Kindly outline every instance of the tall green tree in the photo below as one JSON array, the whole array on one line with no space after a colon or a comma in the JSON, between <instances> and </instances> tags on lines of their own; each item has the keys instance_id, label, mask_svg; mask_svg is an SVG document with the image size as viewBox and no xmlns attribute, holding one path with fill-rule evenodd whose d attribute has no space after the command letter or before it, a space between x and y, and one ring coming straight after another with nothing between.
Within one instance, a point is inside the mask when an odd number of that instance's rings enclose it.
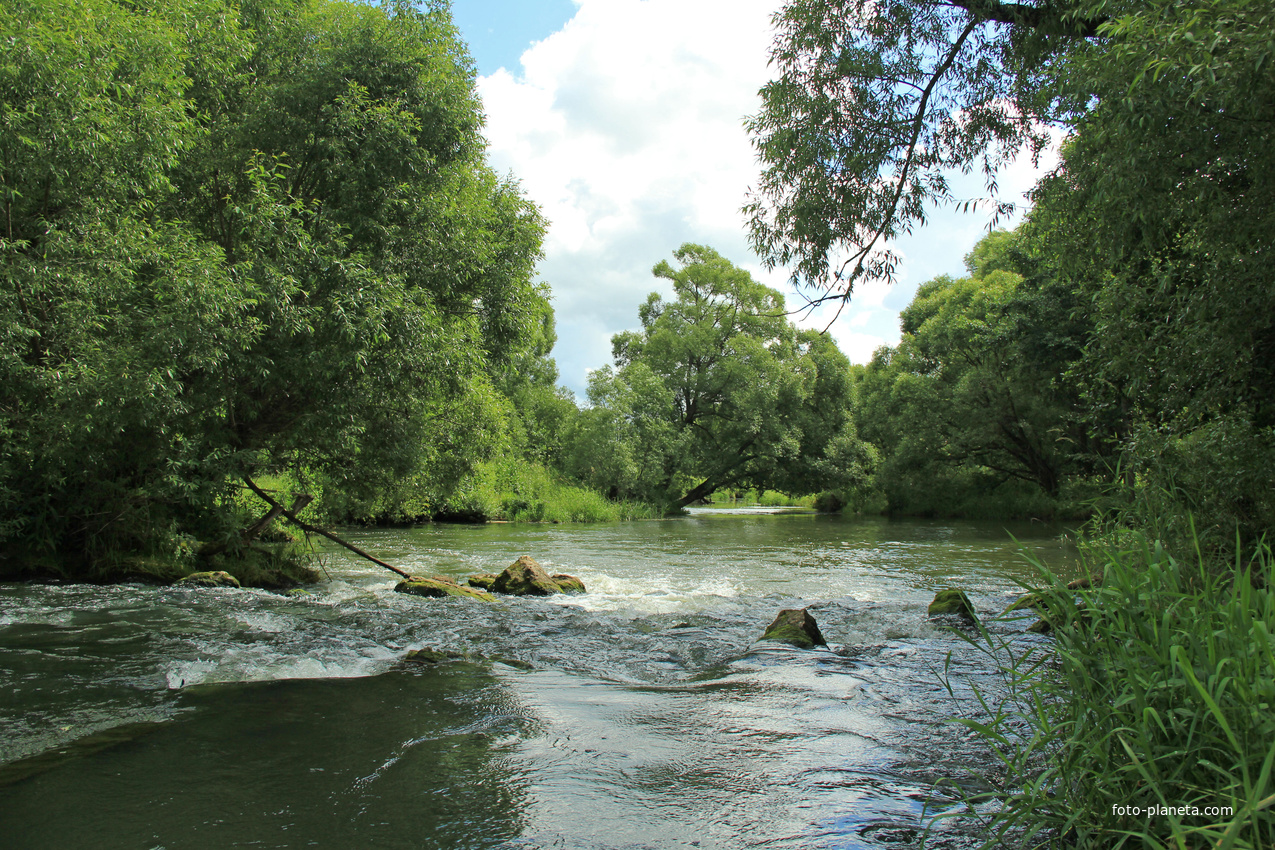
<instances>
[{"instance_id":1,"label":"tall green tree","mask_svg":"<svg viewBox=\"0 0 1275 850\"><path fill-rule=\"evenodd\" d=\"M498 178L484 162L481 108L473 88L473 66L445 10L393 3L378 7L327 0L254 0L235 6L213 0L143 3L20 0L2 9L0 184L6 216L0 359L0 497L7 502L5 543L93 563L115 551L170 546L174 540L234 538L236 518L222 510L236 481L287 468L350 492L372 491L433 467L440 480L460 474L475 457L474 427L501 407L486 403L498 364L531 345L545 298L532 279L544 223L512 182Z\"/></svg>"},{"instance_id":2,"label":"tall green tree","mask_svg":"<svg viewBox=\"0 0 1275 850\"><path fill-rule=\"evenodd\" d=\"M654 292L639 310L642 330L612 337L616 368L600 371L589 387L593 408L582 419L591 446L617 446L604 464L587 467L588 456L577 459L575 468L599 487L623 493L633 485L642 489L632 494L665 501L678 508L704 498L723 486L778 487L794 493L857 486L865 476L849 410L852 390L848 362L831 341L815 333L798 331L785 317L782 295L760 284L709 247L685 244L674 253L678 268L663 260L652 272L671 283L677 298L669 302Z\"/></svg>"},{"instance_id":3,"label":"tall green tree","mask_svg":"<svg viewBox=\"0 0 1275 850\"><path fill-rule=\"evenodd\" d=\"M883 460L876 479L894 511L963 513L1010 481L1024 482L1055 503L1068 481L1093 472L1088 424L1081 415L1080 396L1067 373L1086 341L1085 326L1071 318L1072 301L1020 274L1031 265L1018 234L998 230L981 241L967 257L970 276L957 279L945 275L923 284L901 316L902 341L894 348L879 350L862 378L856 412L862 434L882 451ZM1039 512L1040 499L1028 509Z\"/></svg>"}]
</instances>

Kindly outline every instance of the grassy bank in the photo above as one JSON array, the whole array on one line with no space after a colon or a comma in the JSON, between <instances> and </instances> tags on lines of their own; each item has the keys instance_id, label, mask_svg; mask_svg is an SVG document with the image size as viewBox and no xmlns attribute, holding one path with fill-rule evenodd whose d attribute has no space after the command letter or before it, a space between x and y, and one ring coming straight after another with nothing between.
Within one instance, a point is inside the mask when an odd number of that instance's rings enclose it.
<instances>
[{"instance_id":1,"label":"grassy bank","mask_svg":"<svg viewBox=\"0 0 1275 850\"><path fill-rule=\"evenodd\" d=\"M476 475L463 488L440 504L434 513L434 518L473 521L550 522L603 522L661 517L659 506L634 501L612 501L594 490L569 481L541 465L527 461L502 459L481 464Z\"/></svg>"},{"instance_id":2,"label":"grassy bank","mask_svg":"<svg viewBox=\"0 0 1275 850\"><path fill-rule=\"evenodd\" d=\"M964 720L990 744L1002 764L989 786L970 797L971 811L989 811L987 847L1275 848L1275 605L1270 548L1263 546L1223 566L1199 556L1177 559L1144 535L1127 533L1085 550L1086 567L1102 582L1081 592L1043 590L1045 605L1056 623L1052 643L1025 643L1020 638L996 639L984 632L978 642L997 662L1009 696L989 707L989 716Z\"/></svg>"},{"instance_id":3,"label":"grassy bank","mask_svg":"<svg viewBox=\"0 0 1275 850\"><path fill-rule=\"evenodd\" d=\"M816 495L794 496L771 490L759 491L755 489L740 491L717 491L711 496L710 503L715 506L730 506L735 505L773 507L795 507L814 508Z\"/></svg>"},{"instance_id":4,"label":"grassy bank","mask_svg":"<svg viewBox=\"0 0 1275 850\"><path fill-rule=\"evenodd\" d=\"M265 478L262 484L286 493L304 490L316 497L304 516L319 525L403 525L432 521L473 522L503 521L516 522L603 522L660 517L659 507L639 502L612 501L596 491L569 480L542 465L522 458L509 457L483 462L447 492L439 493L423 481L405 481L397 490L356 497L344 492L324 488L321 483L309 482L303 487L289 477ZM245 506L256 497L244 493Z\"/></svg>"}]
</instances>

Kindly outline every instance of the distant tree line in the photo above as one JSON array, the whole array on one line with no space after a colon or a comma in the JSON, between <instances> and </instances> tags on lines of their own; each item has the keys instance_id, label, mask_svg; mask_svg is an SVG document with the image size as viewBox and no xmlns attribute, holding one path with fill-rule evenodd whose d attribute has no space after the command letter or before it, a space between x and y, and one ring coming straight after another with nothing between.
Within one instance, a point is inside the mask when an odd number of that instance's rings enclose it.
<instances>
[{"instance_id":1,"label":"distant tree line","mask_svg":"<svg viewBox=\"0 0 1275 850\"><path fill-rule=\"evenodd\" d=\"M996 166L1023 148L1040 150L1049 123L1070 130L1060 167L1035 189L1031 214L1016 232L994 232L967 257L967 276L926 282L903 315L902 343L853 368L828 337L794 327L781 297L708 247L687 243L653 270L673 296L652 295L638 311L639 328L613 338L614 365L594 372L584 409L556 381L553 310L535 274L545 223L516 185L487 166L473 66L444 5L297 0L135 2L14 0L0 8L0 549L5 569L40 561L80 575L137 552L180 561L248 549L261 505L249 486L316 496L309 516L329 522L470 518L605 518L607 498L657 513L737 489L826 494L821 505L927 514L1044 516L1076 511L1100 496L1141 504L1158 519L1257 538L1275 517L1275 292L1269 264L1275 192L1269 10L1226 0L1192 9L1169 3L1051 6L795 0L779 16L775 79L751 125L766 171L750 208L755 247L829 300L849 297L857 281L894 275L888 240L924 220L927 202L952 201L944 169Z\"/></svg>"}]
</instances>

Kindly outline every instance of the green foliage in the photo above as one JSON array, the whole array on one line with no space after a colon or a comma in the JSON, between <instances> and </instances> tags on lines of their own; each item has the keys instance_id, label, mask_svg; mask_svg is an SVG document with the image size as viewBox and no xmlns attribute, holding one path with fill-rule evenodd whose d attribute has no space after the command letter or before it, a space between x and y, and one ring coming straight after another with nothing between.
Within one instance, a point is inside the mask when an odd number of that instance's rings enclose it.
<instances>
[{"instance_id":1,"label":"green foliage","mask_svg":"<svg viewBox=\"0 0 1275 850\"><path fill-rule=\"evenodd\" d=\"M953 201L945 171L981 169L994 189L996 169L1025 147L1039 153L1048 138L1040 121L1069 114L1085 103L1051 87L1058 52L1092 32L1079 3L1067 2L1036 6L990 2L930 3L913 0L792 0L775 16L778 32L771 59L780 76L762 89L762 110L748 124L765 171L749 206L753 246L772 264L794 267L794 278L848 295L859 278L892 280L898 259L884 243L924 222L929 204Z\"/></svg>"},{"instance_id":2,"label":"green foliage","mask_svg":"<svg viewBox=\"0 0 1275 850\"><path fill-rule=\"evenodd\" d=\"M512 403L515 415L509 418L511 444L526 457L556 468L563 464L566 438L579 413L572 393L564 388L555 386L559 374L550 354L556 341L553 310L546 299L541 308L540 321L534 325L528 346L501 364L497 376L497 386Z\"/></svg>"},{"instance_id":3,"label":"green foliage","mask_svg":"<svg viewBox=\"0 0 1275 850\"><path fill-rule=\"evenodd\" d=\"M659 506L629 500L623 501L611 500L596 491L565 480L562 476L539 464L513 455L481 464L476 474L436 510L439 518L465 521L562 522L601 522L653 518L660 515Z\"/></svg>"},{"instance_id":4,"label":"green foliage","mask_svg":"<svg viewBox=\"0 0 1275 850\"><path fill-rule=\"evenodd\" d=\"M753 243L773 263L796 265L796 275L840 298L861 278L892 278L894 263L883 242L924 222L928 204L953 202L943 171L983 169L994 191L994 166L1025 148L1036 149L1048 124L1070 131L1061 167L1036 188L1034 209L1018 246L986 243L967 258L972 278L992 286L999 272L1024 276L1010 302L1036 318L1017 328L989 320L974 336L990 340L999 333L1030 366L999 383L975 383L989 364L985 355L966 375L969 390L986 394L988 420L933 425L903 457L950 456L986 450L990 430L1006 430L994 399L1038 369L1055 384L1028 393L1038 404L1011 417L1020 425L1045 425L1066 444L1061 467L1036 428L1022 428L1026 456L984 465L1016 478L1028 475L1051 494L1073 473L1093 482L1122 471L1128 501L1154 492L1158 510L1172 512L1179 529L1193 513L1215 547L1236 528L1251 544L1272 527L1262 481L1275 474L1275 293L1270 260L1275 222L1275 72L1271 4L1228 0L1184 4L1163 0L1126 4L1081 0L1037 5L966 0L939 5L908 0L792 0L781 13L773 57L780 76L763 91L763 109L750 125L766 171L751 209ZM954 379L945 387L921 381L898 385L898 405L946 404L962 392ZM1237 489L1183 487L1203 470L1236 470L1255 463L1252 476L1224 473ZM970 348L959 339L966 331L946 321L951 332L931 342L941 357ZM931 354L899 347L902 373L920 374L915 361ZM917 316L907 332L919 334L930 315ZM969 433L968 445L955 445L951 433Z\"/></svg>"},{"instance_id":5,"label":"green foliage","mask_svg":"<svg viewBox=\"0 0 1275 850\"><path fill-rule=\"evenodd\" d=\"M1130 9L1108 22L1109 49L1084 51L1073 64L1098 98L1065 148L1062 167L1038 188L1033 224L1054 276L1066 280L1082 297L1095 329L1075 373L1091 410L1120 443L1136 502L1154 509L1140 521L1158 526L1169 519L1178 530L1165 541L1182 545L1187 517L1194 514L1209 548L1224 547L1237 528L1250 545L1269 531L1273 519L1265 483L1275 471L1275 292L1269 259L1275 222L1275 113L1272 109L1275 75L1270 59L1272 10L1265 4L1224 2L1183 5L1155 2Z\"/></svg>"},{"instance_id":6,"label":"green foliage","mask_svg":"<svg viewBox=\"0 0 1275 850\"><path fill-rule=\"evenodd\" d=\"M1102 578L1101 585L1083 591L1037 590L1055 616L1056 648L1051 652L983 632L975 642L995 660L1009 689L1005 701L984 704L988 715L963 720L984 738L1002 764L989 788L970 797L971 814L995 804L985 847L1197 847L1265 848L1275 844L1275 642L1275 595L1271 583L1271 551L1263 546L1249 562L1238 549L1233 571L1211 569L1204 560L1182 562L1141 534L1128 534L1087 549L1086 567ZM1206 814L1208 807L1230 807L1229 814ZM1151 806L1173 810L1148 817ZM1117 806L1141 809L1133 815Z\"/></svg>"},{"instance_id":7,"label":"green foliage","mask_svg":"<svg viewBox=\"0 0 1275 850\"><path fill-rule=\"evenodd\" d=\"M170 539L222 539L245 521L228 495L242 477L288 470L358 503L415 478L416 488L442 493L480 459L490 442L481 438L494 404L491 374L535 344L545 310L544 292L531 281L544 223L512 182L498 178L483 162L482 120L470 62L445 11L394 3L379 7L329 0L253 0L236 8L208 0L157 4L83 0L61 4L20 0L0 9L0 194L5 230L0 239L0 508L0 546L28 558L39 552L86 566L119 551L149 552Z\"/></svg>"},{"instance_id":8,"label":"green foliage","mask_svg":"<svg viewBox=\"0 0 1275 850\"><path fill-rule=\"evenodd\" d=\"M674 253L681 269L661 261L653 273L671 282L677 297L670 303L654 292L639 311L643 331L618 334L612 339L616 365L593 374L589 392L592 408L582 413L573 433L567 467L577 477L609 495L668 503L678 509L725 487L773 489L789 493L810 493L826 487L854 486L866 478L869 457L849 418L852 388L848 361L828 338L812 332L800 332L785 319L782 295L760 284L708 247L686 244Z\"/></svg>"},{"instance_id":9,"label":"green foliage","mask_svg":"<svg viewBox=\"0 0 1275 850\"><path fill-rule=\"evenodd\" d=\"M1075 329L1068 331L1067 301L1018 272L1031 264L1019 235L998 230L981 241L966 259L973 276L960 279L943 276L923 284L901 316L903 338L896 348L879 350L860 378L856 414L863 437L877 447L882 457L875 481L893 511L906 513L978 516L1053 516L1074 494L1075 484L1088 469L1081 451L1091 441L1078 413L1079 397L1064 370L1084 340Z\"/></svg>"}]
</instances>

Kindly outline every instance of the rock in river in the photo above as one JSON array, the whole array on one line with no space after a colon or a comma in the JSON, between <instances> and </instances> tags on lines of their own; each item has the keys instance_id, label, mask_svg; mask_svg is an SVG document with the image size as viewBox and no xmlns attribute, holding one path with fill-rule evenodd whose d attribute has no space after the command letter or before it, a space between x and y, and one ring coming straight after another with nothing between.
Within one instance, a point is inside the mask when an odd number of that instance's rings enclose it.
<instances>
[{"instance_id":1,"label":"rock in river","mask_svg":"<svg viewBox=\"0 0 1275 850\"><path fill-rule=\"evenodd\" d=\"M524 555L520 557L497 577L491 589L499 593L514 595L526 595L547 596L570 590L584 591L584 584L570 576L551 577L533 558ZM570 580L570 584L558 579Z\"/></svg>"},{"instance_id":2,"label":"rock in river","mask_svg":"<svg viewBox=\"0 0 1275 850\"><path fill-rule=\"evenodd\" d=\"M216 571L208 571L196 572L178 580L175 584L191 586L208 587L231 587L238 588L242 586L237 578L226 571L220 570Z\"/></svg>"},{"instance_id":3,"label":"rock in river","mask_svg":"<svg viewBox=\"0 0 1275 850\"><path fill-rule=\"evenodd\" d=\"M814 618L804 609L783 609L764 633L762 640L785 642L801 648L811 648L818 645L827 646L826 642L822 635Z\"/></svg>"},{"instance_id":4,"label":"rock in river","mask_svg":"<svg viewBox=\"0 0 1275 850\"><path fill-rule=\"evenodd\" d=\"M487 591L491 591L498 576L493 573L473 574L466 579L469 586L478 588Z\"/></svg>"},{"instance_id":5,"label":"rock in river","mask_svg":"<svg viewBox=\"0 0 1275 850\"><path fill-rule=\"evenodd\" d=\"M974 608L964 591L952 587L938 592L928 608L928 614L932 615L947 614L957 614L972 621L976 619Z\"/></svg>"},{"instance_id":6,"label":"rock in river","mask_svg":"<svg viewBox=\"0 0 1275 850\"><path fill-rule=\"evenodd\" d=\"M417 576L413 576L408 579L399 583L395 588L396 592L428 597L442 598L447 596L474 599L484 601L494 601L494 597L487 593L477 589L462 587L449 580L438 578L428 578Z\"/></svg>"}]
</instances>

